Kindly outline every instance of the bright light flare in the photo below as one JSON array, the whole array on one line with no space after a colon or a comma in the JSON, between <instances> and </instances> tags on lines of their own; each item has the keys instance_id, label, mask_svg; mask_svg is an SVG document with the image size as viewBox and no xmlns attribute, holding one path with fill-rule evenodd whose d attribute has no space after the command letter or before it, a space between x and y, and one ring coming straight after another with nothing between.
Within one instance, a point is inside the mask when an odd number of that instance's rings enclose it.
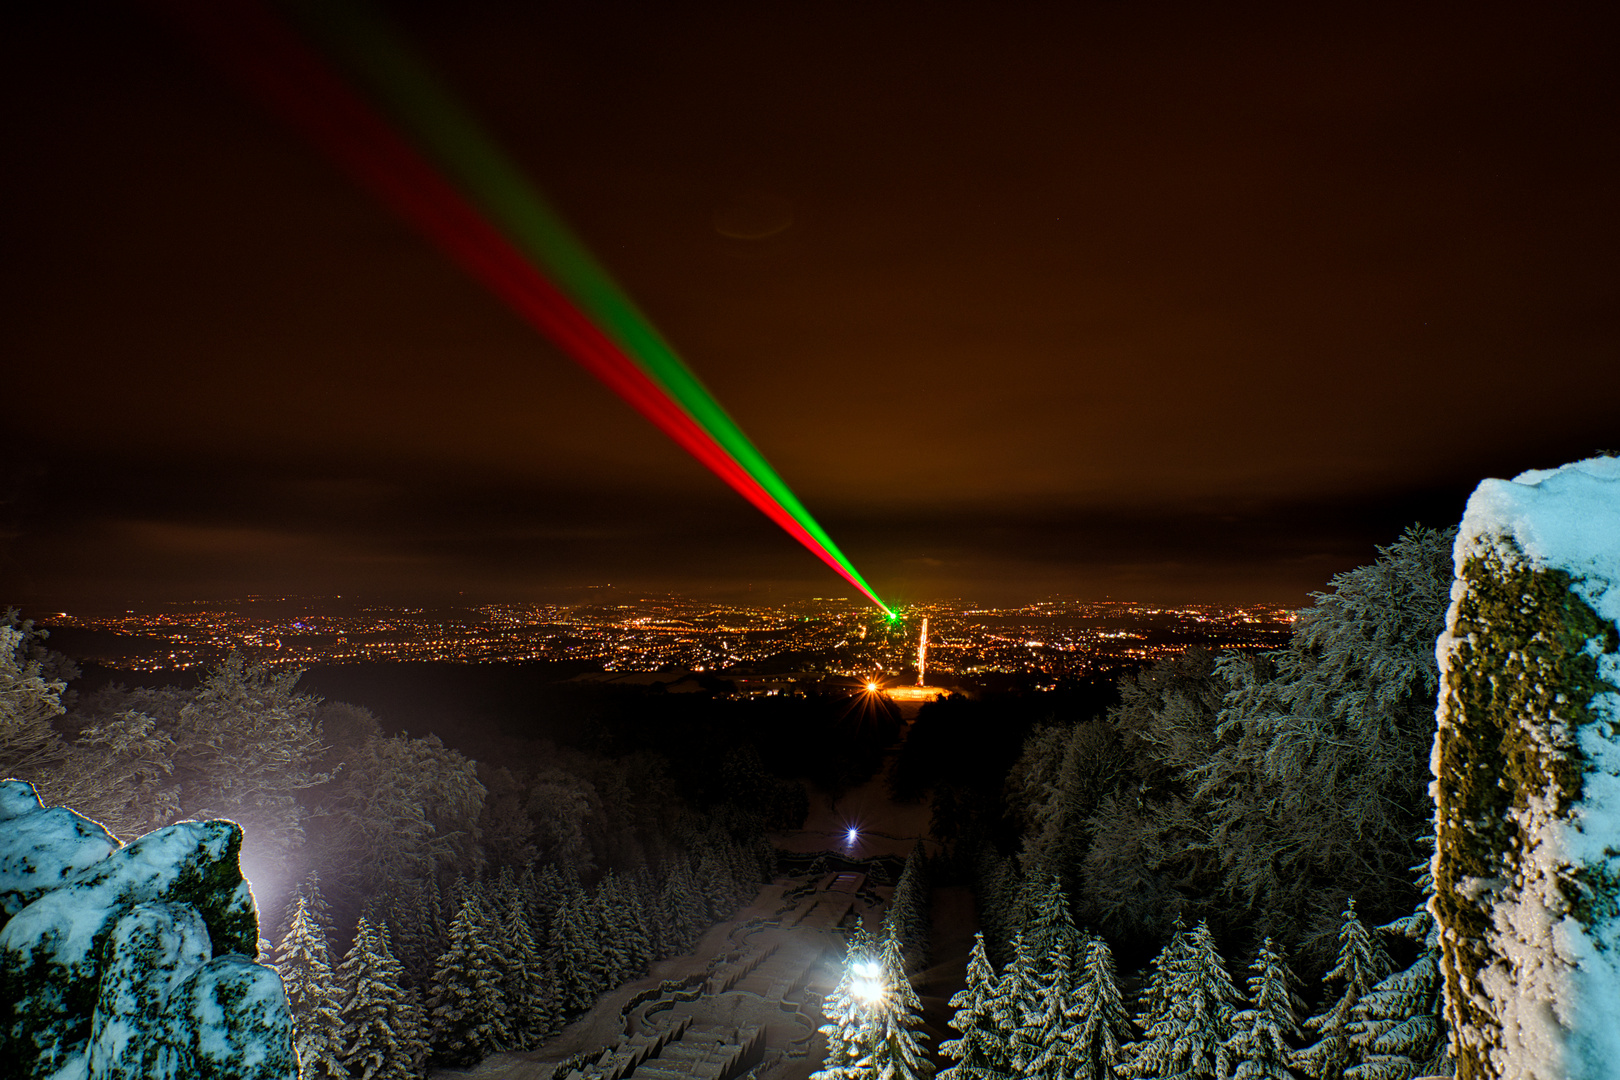
<instances>
[{"instance_id":1,"label":"bright light flare","mask_svg":"<svg viewBox=\"0 0 1620 1080\"><path fill-rule=\"evenodd\" d=\"M857 827L851 826L846 831L846 842L850 844L856 843L859 839L859 831Z\"/></svg>"},{"instance_id":2,"label":"bright light flare","mask_svg":"<svg viewBox=\"0 0 1620 1080\"><path fill-rule=\"evenodd\" d=\"M856 999L869 1008L876 1006L884 1000L886 992L880 965L871 960L865 960L855 965L855 978L852 982L851 989Z\"/></svg>"},{"instance_id":3,"label":"bright light flare","mask_svg":"<svg viewBox=\"0 0 1620 1080\"><path fill-rule=\"evenodd\" d=\"M868 681L865 685L866 692L870 694L878 692L879 684L874 681Z\"/></svg>"}]
</instances>

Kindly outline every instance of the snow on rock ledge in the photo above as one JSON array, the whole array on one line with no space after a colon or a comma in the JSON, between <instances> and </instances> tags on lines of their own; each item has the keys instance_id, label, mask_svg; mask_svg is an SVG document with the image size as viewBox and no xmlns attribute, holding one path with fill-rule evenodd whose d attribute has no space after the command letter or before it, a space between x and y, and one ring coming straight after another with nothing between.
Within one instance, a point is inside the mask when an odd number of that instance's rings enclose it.
<instances>
[{"instance_id":1,"label":"snow on rock ledge","mask_svg":"<svg viewBox=\"0 0 1620 1080\"><path fill-rule=\"evenodd\" d=\"M184 822L154 831L119 849L114 840L98 859L89 860L96 836L76 814L42 806L30 786L19 780L0 781L0 865L13 875L0 880L0 904L18 901L19 907L0 931L0 1077L135 1077L180 1080L206 1075L293 1079L297 1072L285 995L275 971L250 962L257 948L257 913L238 861L242 829L229 821ZM53 835L62 843L59 852L43 839Z\"/></svg>"},{"instance_id":2,"label":"snow on rock ledge","mask_svg":"<svg viewBox=\"0 0 1620 1080\"><path fill-rule=\"evenodd\" d=\"M0 782L0 829L7 837L0 845L0 927L27 904L60 885L72 874L102 860L121 845L104 827L63 807L44 809L30 786L19 781Z\"/></svg>"},{"instance_id":3,"label":"snow on rock ledge","mask_svg":"<svg viewBox=\"0 0 1620 1080\"><path fill-rule=\"evenodd\" d=\"M1441 677L1436 740L1431 761L1437 836L1431 909L1441 927L1446 1001L1459 1080L1591 1080L1620 1077L1620 458L1602 457L1480 484L1469 501L1454 550L1456 572L1446 630L1436 645Z\"/></svg>"}]
</instances>

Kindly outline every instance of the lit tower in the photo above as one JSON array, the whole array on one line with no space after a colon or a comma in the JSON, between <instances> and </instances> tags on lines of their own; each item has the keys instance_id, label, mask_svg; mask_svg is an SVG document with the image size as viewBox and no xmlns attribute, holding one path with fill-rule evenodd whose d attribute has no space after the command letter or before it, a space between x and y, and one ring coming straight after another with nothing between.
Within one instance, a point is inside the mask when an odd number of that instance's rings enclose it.
<instances>
[{"instance_id":1,"label":"lit tower","mask_svg":"<svg viewBox=\"0 0 1620 1080\"><path fill-rule=\"evenodd\" d=\"M922 620L918 652L918 673L917 685L920 687L925 685L925 674L926 664L928 619L926 615Z\"/></svg>"}]
</instances>

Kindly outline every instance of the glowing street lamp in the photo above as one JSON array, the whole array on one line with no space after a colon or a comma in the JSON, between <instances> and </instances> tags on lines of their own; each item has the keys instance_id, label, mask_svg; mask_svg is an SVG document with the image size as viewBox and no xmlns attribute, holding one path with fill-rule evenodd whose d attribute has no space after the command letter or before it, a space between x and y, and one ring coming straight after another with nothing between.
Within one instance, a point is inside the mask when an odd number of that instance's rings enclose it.
<instances>
[{"instance_id":1,"label":"glowing street lamp","mask_svg":"<svg viewBox=\"0 0 1620 1080\"><path fill-rule=\"evenodd\" d=\"M846 831L846 843L853 845L859 840L859 829L855 826L849 826Z\"/></svg>"},{"instance_id":2,"label":"glowing street lamp","mask_svg":"<svg viewBox=\"0 0 1620 1080\"><path fill-rule=\"evenodd\" d=\"M887 995L883 980L881 965L873 960L867 959L858 963L854 970L855 977L851 985L851 990L855 998L868 1009L874 1009L883 1003Z\"/></svg>"}]
</instances>

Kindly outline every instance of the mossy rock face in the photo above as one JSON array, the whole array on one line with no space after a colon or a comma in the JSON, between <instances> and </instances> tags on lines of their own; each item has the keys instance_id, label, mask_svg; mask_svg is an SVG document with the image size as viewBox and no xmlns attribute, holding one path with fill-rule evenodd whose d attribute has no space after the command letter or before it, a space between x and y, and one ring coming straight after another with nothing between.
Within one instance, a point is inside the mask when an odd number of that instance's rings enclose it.
<instances>
[{"instance_id":1,"label":"mossy rock face","mask_svg":"<svg viewBox=\"0 0 1620 1080\"><path fill-rule=\"evenodd\" d=\"M257 915L250 890L239 869L241 827L229 821L184 822L150 833L81 871L18 912L0 932L0 1036L12 1075L47 1076L85 1050L99 993L99 978L105 945L119 919L136 904L170 903L195 907L207 930L211 955L240 954L249 958L257 952Z\"/></svg>"},{"instance_id":2,"label":"mossy rock face","mask_svg":"<svg viewBox=\"0 0 1620 1080\"><path fill-rule=\"evenodd\" d=\"M121 845L103 826L63 807L45 809L30 783L12 779L0 782L0 928L21 909L48 892L62 886L72 876L107 857Z\"/></svg>"},{"instance_id":3,"label":"mossy rock face","mask_svg":"<svg viewBox=\"0 0 1620 1080\"><path fill-rule=\"evenodd\" d=\"M1448 632L1450 651L1442 656L1441 720L1434 751L1437 845L1433 866L1436 890L1431 909L1442 927L1443 970L1459 1080L1485 1080L1523 1072L1521 1058L1540 1032L1553 1034L1546 1062L1569 1060L1569 1077L1596 1075L1578 1064L1594 1060L1580 1027L1584 993L1582 949L1601 948L1615 935L1620 906L1620 838L1587 835L1612 824L1589 816L1583 804L1589 784L1611 785L1617 734L1599 697L1617 690L1603 677L1620 651L1620 634L1575 591L1572 577L1560 569L1534 567L1511 538L1485 539L1464 563ZM1571 931L1588 945L1568 946Z\"/></svg>"},{"instance_id":4,"label":"mossy rock face","mask_svg":"<svg viewBox=\"0 0 1620 1080\"><path fill-rule=\"evenodd\" d=\"M97 1080L143 1080L164 1074L167 1045L173 1041L167 1009L177 988L210 959L209 932L200 914L190 905L153 903L136 905L116 921L104 947L98 998L93 1017L89 1050L89 1072Z\"/></svg>"}]
</instances>

